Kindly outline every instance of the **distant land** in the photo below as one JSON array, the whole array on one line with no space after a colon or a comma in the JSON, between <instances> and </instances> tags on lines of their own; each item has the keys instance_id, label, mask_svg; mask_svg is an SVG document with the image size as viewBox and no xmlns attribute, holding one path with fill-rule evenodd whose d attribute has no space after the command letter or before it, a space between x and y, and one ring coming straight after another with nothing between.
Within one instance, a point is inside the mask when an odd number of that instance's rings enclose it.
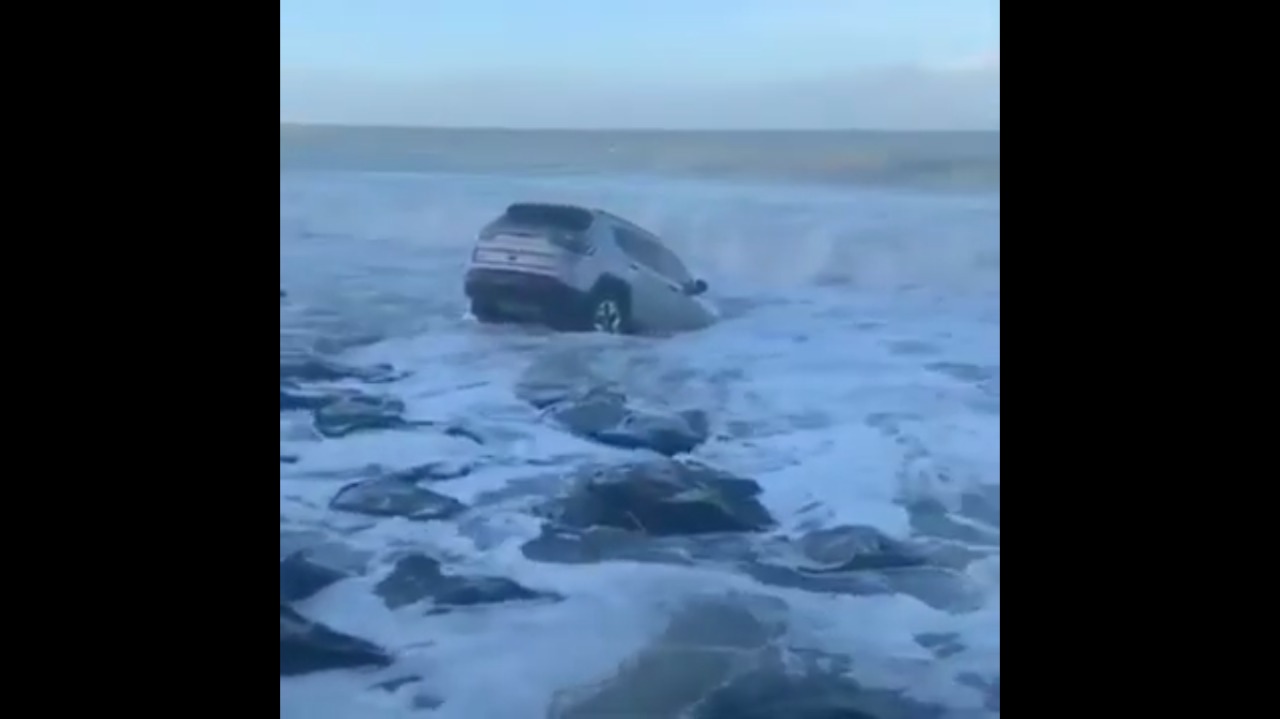
<instances>
[{"instance_id":1,"label":"distant land","mask_svg":"<svg viewBox=\"0 0 1280 719\"><path fill-rule=\"evenodd\" d=\"M998 131L831 130L677 130L541 129L340 125L281 123L280 157L281 169L401 172L516 173L543 176L619 175L672 176L769 181L991 189L1000 186L1000 136Z\"/></svg>"},{"instance_id":2,"label":"distant land","mask_svg":"<svg viewBox=\"0 0 1280 719\"><path fill-rule=\"evenodd\" d=\"M605 127L565 128L478 126L445 126L394 124L353 124L314 122L280 121L281 131L362 131L478 133L593 133L624 135L664 134L681 135L698 135L803 134L954 135L999 135L1000 129L917 129L905 130L878 128L816 129L794 128L761 128L757 129L735 128L725 129L703 128L688 129L684 128L609 128Z\"/></svg>"}]
</instances>

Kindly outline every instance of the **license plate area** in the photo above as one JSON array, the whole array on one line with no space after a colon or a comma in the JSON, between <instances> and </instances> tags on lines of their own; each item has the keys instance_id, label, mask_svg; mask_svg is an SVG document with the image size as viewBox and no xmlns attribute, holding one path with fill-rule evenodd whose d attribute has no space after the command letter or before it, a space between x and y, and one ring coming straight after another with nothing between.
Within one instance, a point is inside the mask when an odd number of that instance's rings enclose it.
<instances>
[{"instance_id":1,"label":"license plate area","mask_svg":"<svg viewBox=\"0 0 1280 719\"><path fill-rule=\"evenodd\" d=\"M475 261L480 263L544 269L550 269L556 267L555 256L548 254L508 249L478 249L474 256Z\"/></svg>"},{"instance_id":2,"label":"license plate area","mask_svg":"<svg viewBox=\"0 0 1280 719\"><path fill-rule=\"evenodd\" d=\"M542 310L541 306L531 301L513 297L499 298L495 301L496 308L506 315L517 318L526 319L534 319L539 318L542 314Z\"/></svg>"}]
</instances>

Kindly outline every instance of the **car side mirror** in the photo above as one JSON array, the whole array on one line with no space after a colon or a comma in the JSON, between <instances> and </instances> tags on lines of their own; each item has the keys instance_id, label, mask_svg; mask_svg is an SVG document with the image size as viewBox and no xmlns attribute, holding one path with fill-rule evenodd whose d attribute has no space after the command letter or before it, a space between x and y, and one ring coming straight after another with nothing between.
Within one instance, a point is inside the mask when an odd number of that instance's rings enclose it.
<instances>
[{"instance_id":1,"label":"car side mirror","mask_svg":"<svg viewBox=\"0 0 1280 719\"><path fill-rule=\"evenodd\" d=\"M705 293L708 289L707 283L701 279L696 279L686 284L685 293L691 296L696 296Z\"/></svg>"}]
</instances>

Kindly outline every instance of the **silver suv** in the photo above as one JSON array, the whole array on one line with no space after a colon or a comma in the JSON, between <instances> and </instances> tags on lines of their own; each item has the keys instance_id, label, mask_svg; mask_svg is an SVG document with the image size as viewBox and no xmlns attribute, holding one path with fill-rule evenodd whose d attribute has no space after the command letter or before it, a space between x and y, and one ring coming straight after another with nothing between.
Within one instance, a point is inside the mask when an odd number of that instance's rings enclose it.
<instances>
[{"instance_id":1,"label":"silver suv","mask_svg":"<svg viewBox=\"0 0 1280 719\"><path fill-rule=\"evenodd\" d=\"M618 333L667 332L697 329L711 324L717 316L701 295L707 291L707 282L693 277L681 262L655 235L624 219L604 211L567 205L516 203L481 230L464 282L472 313L480 322L538 322L560 330Z\"/></svg>"}]
</instances>

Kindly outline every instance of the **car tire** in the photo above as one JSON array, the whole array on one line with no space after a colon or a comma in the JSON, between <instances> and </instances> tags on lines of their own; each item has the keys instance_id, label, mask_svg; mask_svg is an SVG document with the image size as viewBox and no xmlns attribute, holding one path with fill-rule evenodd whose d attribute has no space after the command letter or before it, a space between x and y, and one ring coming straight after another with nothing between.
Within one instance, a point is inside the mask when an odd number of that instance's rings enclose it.
<instances>
[{"instance_id":1,"label":"car tire","mask_svg":"<svg viewBox=\"0 0 1280 719\"><path fill-rule=\"evenodd\" d=\"M598 289L591 294L587 303L586 324L588 331L610 334L631 334L633 330L629 299L626 294L612 287L605 286Z\"/></svg>"}]
</instances>

